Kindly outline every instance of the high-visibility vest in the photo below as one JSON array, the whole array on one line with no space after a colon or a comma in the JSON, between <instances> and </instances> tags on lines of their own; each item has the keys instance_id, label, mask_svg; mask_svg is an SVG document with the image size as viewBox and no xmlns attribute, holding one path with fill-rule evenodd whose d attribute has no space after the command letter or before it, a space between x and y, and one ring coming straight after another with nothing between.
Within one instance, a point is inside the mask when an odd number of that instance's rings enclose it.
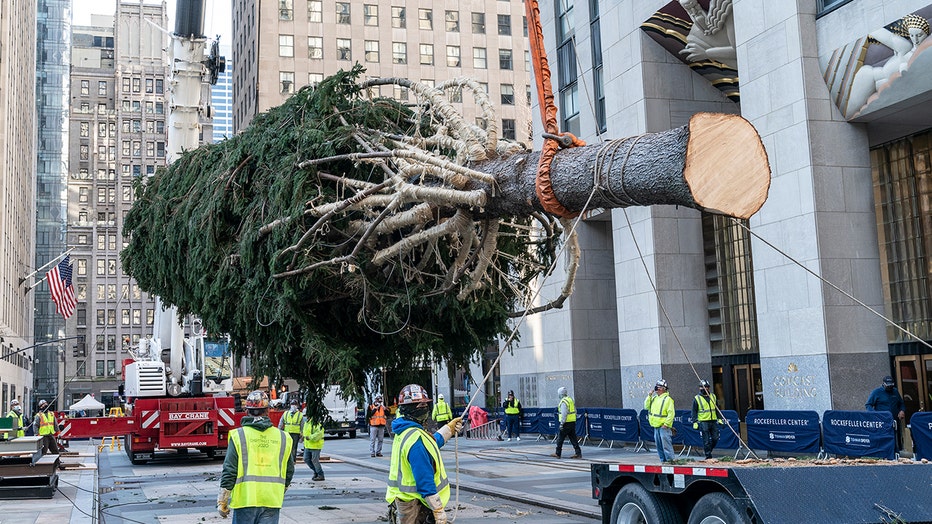
<instances>
[{"instance_id":1,"label":"high-visibility vest","mask_svg":"<svg viewBox=\"0 0 932 524\"><path fill-rule=\"evenodd\" d=\"M230 432L229 437L238 455L237 476L230 500L230 508L258 507L281 508L283 504L288 461L292 454L292 438L277 428L271 427L263 431L246 425Z\"/></svg>"},{"instance_id":2,"label":"high-visibility vest","mask_svg":"<svg viewBox=\"0 0 932 524\"><path fill-rule=\"evenodd\" d=\"M695 398L698 406L697 421L713 421L717 420L716 403L716 398L714 394L710 394L708 398L703 395L697 395Z\"/></svg>"},{"instance_id":3,"label":"high-visibility vest","mask_svg":"<svg viewBox=\"0 0 932 524\"><path fill-rule=\"evenodd\" d=\"M39 420L39 436L49 435L53 435L55 431L55 420L54 413L50 412L41 412L38 414Z\"/></svg>"},{"instance_id":4,"label":"high-visibility vest","mask_svg":"<svg viewBox=\"0 0 932 524\"><path fill-rule=\"evenodd\" d=\"M16 437L21 437L25 436L24 424L24 420L22 414L17 414L14 410L10 410L6 418L12 418L17 422L17 426ZM3 436L4 440L9 438L9 434L5 432Z\"/></svg>"},{"instance_id":5,"label":"high-visibility vest","mask_svg":"<svg viewBox=\"0 0 932 524\"><path fill-rule=\"evenodd\" d=\"M306 419L303 431L304 445L306 449L322 449L324 442L324 431L323 426Z\"/></svg>"},{"instance_id":6,"label":"high-visibility vest","mask_svg":"<svg viewBox=\"0 0 932 524\"><path fill-rule=\"evenodd\" d=\"M452 413L449 406L446 402L442 400L438 400L433 409L432 418L437 422L445 422L449 421L453 418Z\"/></svg>"},{"instance_id":7,"label":"high-visibility vest","mask_svg":"<svg viewBox=\"0 0 932 524\"><path fill-rule=\"evenodd\" d=\"M651 427L658 428L665 425L672 427L675 416L675 411L673 399L666 392L656 397L650 397L649 395L645 401L645 407L648 411L648 420Z\"/></svg>"},{"instance_id":8,"label":"high-visibility vest","mask_svg":"<svg viewBox=\"0 0 932 524\"><path fill-rule=\"evenodd\" d=\"M518 406L519 402L516 398L511 401L507 406L504 411L506 415L516 415L520 413Z\"/></svg>"},{"instance_id":9,"label":"high-visibility vest","mask_svg":"<svg viewBox=\"0 0 932 524\"><path fill-rule=\"evenodd\" d=\"M371 416L369 422L369 426L386 426L387 420L385 414L385 409L383 405L379 405L379 406L371 409Z\"/></svg>"},{"instance_id":10,"label":"high-visibility vest","mask_svg":"<svg viewBox=\"0 0 932 524\"><path fill-rule=\"evenodd\" d=\"M292 412L290 411L283 415L285 421L284 426L284 431L291 434L301 432L301 421L304 415L299 411Z\"/></svg>"},{"instance_id":11,"label":"high-visibility vest","mask_svg":"<svg viewBox=\"0 0 932 524\"><path fill-rule=\"evenodd\" d=\"M435 438L420 427L409 427L396 436L393 442L388 484L386 492L386 501L391 505L396 499L404 502L414 500L420 500L426 504L422 495L418 493L415 480L411 466L408 460L408 454L412 446L419 440L423 443L432 460L434 467L434 480L439 498L444 506L448 503L450 492L450 486Z\"/></svg>"},{"instance_id":12,"label":"high-visibility vest","mask_svg":"<svg viewBox=\"0 0 932 524\"><path fill-rule=\"evenodd\" d=\"M575 422L577 417L576 416L576 412L574 400L570 396L566 396L561 399L560 404L566 403L568 407L566 420L563 422ZM560 411L560 406L558 406L558 418Z\"/></svg>"}]
</instances>

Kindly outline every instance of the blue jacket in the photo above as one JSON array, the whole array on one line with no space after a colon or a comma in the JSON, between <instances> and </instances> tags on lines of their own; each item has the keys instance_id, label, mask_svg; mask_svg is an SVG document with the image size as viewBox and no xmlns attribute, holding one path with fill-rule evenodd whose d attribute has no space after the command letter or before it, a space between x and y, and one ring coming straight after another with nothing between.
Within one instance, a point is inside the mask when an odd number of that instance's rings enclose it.
<instances>
[{"instance_id":1,"label":"blue jacket","mask_svg":"<svg viewBox=\"0 0 932 524\"><path fill-rule=\"evenodd\" d=\"M434 468L430 455L422 442L418 440L411 447L407 457L415 480L418 493L425 498L438 492L434 479ZM424 429L419 423L398 416L391 424L392 432L395 437L408 428L414 427ZM444 438L436 431L433 436L439 448L445 444Z\"/></svg>"},{"instance_id":2,"label":"blue jacket","mask_svg":"<svg viewBox=\"0 0 932 524\"><path fill-rule=\"evenodd\" d=\"M905 405L903 400L896 387L889 393L882 387L878 387L872 391L865 405L866 410L871 411L889 411L895 419L900 411L905 411Z\"/></svg>"}]
</instances>

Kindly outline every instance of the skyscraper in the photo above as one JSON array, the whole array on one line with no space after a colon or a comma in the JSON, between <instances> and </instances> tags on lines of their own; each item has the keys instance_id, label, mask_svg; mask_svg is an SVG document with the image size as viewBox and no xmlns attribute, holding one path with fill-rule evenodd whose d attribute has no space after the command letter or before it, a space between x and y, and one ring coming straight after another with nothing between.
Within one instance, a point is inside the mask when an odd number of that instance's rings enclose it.
<instances>
[{"instance_id":1,"label":"skyscraper","mask_svg":"<svg viewBox=\"0 0 932 524\"><path fill-rule=\"evenodd\" d=\"M123 220L134 199L133 182L140 177L153 175L158 167L165 164L167 134L166 128L168 89L166 83L167 65L162 51L168 47L168 36L158 28L169 28L164 4L117 3L115 16L95 16L90 26L73 27L70 140L70 174L68 186L68 244L73 247L74 281L78 302L76 315L68 320L67 332L86 337L86 350L68 354L66 374L69 379L64 398L66 405L92 392L107 405L119 387L122 360L130 355L127 350L152 331L155 303L122 269L118 255L126 244L122 234Z\"/></svg>"}]
</instances>

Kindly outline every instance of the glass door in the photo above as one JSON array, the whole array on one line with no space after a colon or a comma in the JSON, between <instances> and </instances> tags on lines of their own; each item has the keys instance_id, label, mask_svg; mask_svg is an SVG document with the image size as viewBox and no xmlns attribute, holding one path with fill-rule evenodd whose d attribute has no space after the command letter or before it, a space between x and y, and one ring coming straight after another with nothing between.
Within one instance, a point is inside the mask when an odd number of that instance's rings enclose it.
<instances>
[{"instance_id":1,"label":"glass door","mask_svg":"<svg viewBox=\"0 0 932 524\"><path fill-rule=\"evenodd\" d=\"M932 355L911 355L897 357L895 362L899 392L902 396L906 407L906 420L908 424L912 414L918 411L927 411L932 403L932 364Z\"/></svg>"},{"instance_id":2,"label":"glass door","mask_svg":"<svg viewBox=\"0 0 932 524\"><path fill-rule=\"evenodd\" d=\"M735 395L735 408L738 413L740 419L743 420L749 410L757 410L764 409L761 372L759 364L745 364L743 365L737 365L733 367Z\"/></svg>"}]
</instances>

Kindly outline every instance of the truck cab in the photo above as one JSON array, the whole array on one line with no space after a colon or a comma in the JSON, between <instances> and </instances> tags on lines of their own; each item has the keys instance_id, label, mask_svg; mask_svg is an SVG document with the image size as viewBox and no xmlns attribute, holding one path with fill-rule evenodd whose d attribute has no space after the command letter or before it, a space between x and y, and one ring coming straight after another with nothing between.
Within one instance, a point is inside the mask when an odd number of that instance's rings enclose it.
<instances>
[{"instance_id":1,"label":"truck cab","mask_svg":"<svg viewBox=\"0 0 932 524\"><path fill-rule=\"evenodd\" d=\"M357 431L357 404L355 399L343 398L342 389L340 385L330 385L325 393L323 399L323 403L329 413L324 423L325 434L334 435L341 437L348 434L350 438L355 438Z\"/></svg>"}]
</instances>

